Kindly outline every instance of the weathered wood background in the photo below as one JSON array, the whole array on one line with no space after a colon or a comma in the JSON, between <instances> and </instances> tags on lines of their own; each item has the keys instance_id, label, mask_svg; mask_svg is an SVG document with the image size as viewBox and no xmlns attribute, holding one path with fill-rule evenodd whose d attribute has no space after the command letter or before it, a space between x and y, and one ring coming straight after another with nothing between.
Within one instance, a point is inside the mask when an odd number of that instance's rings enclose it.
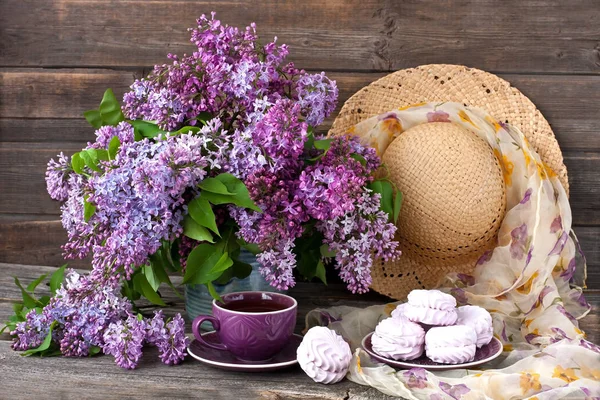
<instances>
[{"instance_id":1,"label":"weathered wood background","mask_svg":"<svg viewBox=\"0 0 600 400\"><path fill-rule=\"evenodd\" d=\"M499 74L530 97L551 123L563 150L569 173L574 226L588 259L590 288L600 289L600 55L600 4L597 0L477 1L446 0L402 1L381 0L225 1L165 0L1 0L0 11L0 262L27 264L62 265L60 245L67 239L58 220L59 206L46 195L44 177L46 161L61 151L72 154L95 136L81 116L84 110L96 107L106 87L112 87L119 97L136 78L145 75L153 64L166 62L166 52L181 53L193 51L185 28L194 26L196 16L215 10L224 22L242 27L255 20L262 38L279 37L279 41L290 45L291 59L306 70L324 70L339 82L340 104L358 89L390 71L430 63L460 63ZM72 266L83 266L86 262L74 262Z\"/></svg>"}]
</instances>

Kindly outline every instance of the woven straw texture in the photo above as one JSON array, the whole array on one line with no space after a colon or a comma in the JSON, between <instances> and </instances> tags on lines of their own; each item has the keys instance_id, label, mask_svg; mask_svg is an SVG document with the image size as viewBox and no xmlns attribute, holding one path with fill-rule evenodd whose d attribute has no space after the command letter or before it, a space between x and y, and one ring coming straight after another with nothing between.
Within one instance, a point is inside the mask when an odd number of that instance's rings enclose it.
<instances>
[{"instance_id":1,"label":"woven straw texture","mask_svg":"<svg viewBox=\"0 0 600 400\"><path fill-rule=\"evenodd\" d=\"M483 252L493 247L506 207L506 198L501 166L487 143L473 133L455 124L441 123L429 123L416 126L406 131L390 144L383 157L391 178L405 196L398 224L398 239L403 255L395 262L389 262L373 269L373 290L394 297L402 297L415 288L431 288L449 272L470 273Z\"/></svg>"},{"instance_id":2,"label":"woven straw texture","mask_svg":"<svg viewBox=\"0 0 600 400\"><path fill-rule=\"evenodd\" d=\"M506 81L492 74L476 69L458 65L432 64L398 71L382 78L363 88L346 101L329 132L329 137L345 134L348 128L369 117L383 113L396 108L423 102L457 102L484 109L497 119L512 124L521 130L543 160L559 177L568 194L568 178L561 151L550 125L533 103L517 89L513 87Z\"/></svg>"},{"instance_id":3,"label":"woven straw texture","mask_svg":"<svg viewBox=\"0 0 600 400\"><path fill-rule=\"evenodd\" d=\"M392 142L383 156L383 160L390 170L391 178L404 194L404 202L398 223L398 240L403 254L397 261L373 265L373 290L397 299L402 299L413 289L435 287L449 272L472 273L481 254L496 244L496 236L505 212L506 198L502 170L489 145L472 133L456 125L429 123L410 128ZM520 129L545 163L555 171L568 194L567 172L560 149L549 124L531 101L507 82L494 75L475 69L453 65L424 65L416 68L398 71L370 84L353 95L344 105L329 132L329 137L345 134L349 128L372 116L381 114L396 108L424 102L456 102L485 109L498 120L512 124Z\"/></svg>"}]
</instances>

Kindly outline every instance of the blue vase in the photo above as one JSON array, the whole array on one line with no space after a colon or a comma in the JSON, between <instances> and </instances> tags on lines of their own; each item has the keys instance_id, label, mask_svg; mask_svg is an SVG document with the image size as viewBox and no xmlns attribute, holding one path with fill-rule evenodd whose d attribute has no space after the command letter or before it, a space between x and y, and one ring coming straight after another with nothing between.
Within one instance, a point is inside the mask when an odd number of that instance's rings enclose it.
<instances>
[{"instance_id":1,"label":"blue vase","mask_svg":"<svg viewBox=\"0 0 600 400\"><path fill-rule=\"evenodd\" d=\"M215 289L219 295L235 292L250 291L260 291L279 292L278 290L270 286L260 274L259 269L260 265L253 254L243 248L240 253L239 260L252 266L252 271L250 275L243 279L234 278L224 285L214 284ZM185 303L186 311L190 320L194 319L199 315L212 315L212 301L213 299L205 285L185 285ZM202 328L209 328L210 324L207 326Z\"/></svg>"}]
</instances>

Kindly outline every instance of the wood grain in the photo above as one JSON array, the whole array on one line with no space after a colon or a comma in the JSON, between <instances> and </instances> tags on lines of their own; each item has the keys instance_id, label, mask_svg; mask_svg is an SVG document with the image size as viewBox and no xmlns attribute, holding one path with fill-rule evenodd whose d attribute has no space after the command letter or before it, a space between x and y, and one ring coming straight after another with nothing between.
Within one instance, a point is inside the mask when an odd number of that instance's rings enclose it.
<instances>
[{"instance_id":1,"label":"wood grain","mask_svg":"<svg viewBox=\"0 0 600 400\"><path fill-rule=\"evenodd\" d=\"M373 389L356 385L346 380L334 385L325 386L313 383L297 366L274 373L259 373L255 374L226 372L204 366L190 359L176 367L168 367L158 362L156 349L146 349L138 370L126 371L115 366L111 357L101 356L90 358L52 358L22 357L9 347L9 337L5 334L0 337L0 374L3 378L3 394L9 398L20 397L25 389L30 399L62 398L110 398L119 392L119 398L143 397L148 398L190 398L194 397L223 399L238 398L243 390L243 398L278 399L356 399L369 400L390 398ZM328 307L342 304L359 307L387 302L385 297L372 294L362 295L353 295L345 290L344 285L331 285L326 288L321 284L299 284L289 292L299 303L299 321L297 331L301 330L303 317L308 311L317 307ZM0 264L0 321L5 320L12 311L11 303L19 298L19 293L5 277L11 274L17 274L25 285L41 274L50 274L54 269L49 267L8 264ZM600 320L598 316L600 301L600 292L586 292L586 298L594 307L592 312L580 321L580 327L586 332L588 340L596 343L600 342ZM167 315L183 311L180 302L175 306L166 309ZM39 286L39 294L47 294L47 288ZM171 293L165 290L165 297L174 299ZM186 329L189 333L189 321Z\"/></svg>"},{"instance_id":2,"label":"wood grain","mask_svg":"<svg viewBox=\"0 0 600 400\"><path fill-rule=\"evenodd\" d=\"M23 215L11 217L0 214L0 262L10 263L59 266L68 263L69 267L90 269L89 259L81 260L64 260L60 246L65 243L67 239L66 234L59 220L46 220L55 216L37 216ZM591 289L600 289L600 226L578 226L574 229L587 259L588 271L587 287Z\"/></svg>"},{"instance_id":3,"label":"wood grain","mask_svg":"<svg viewBox=\"0 0 600 400\"><path fill-rule=\"evenodd\" d=\"M0 354L2 358L0 369L3 379L3 395L9 398L19 398L26 391L28 399L46 399L50 398L71 399L99 399L114 398L116 393L121 399L138 398L150 399L187 398L232 399L237 398L254 399L322 399L333 400L352 399L361 400L386 398L374 389L357 385L347 380L335 385L327 386L315 383L296 366L280 371L268 373L254 373L226 372L203 365L189 358L178 366L172 367L159 363L157 348L147 349L137 369L130 371L122 369L114 364L112 357L100 356L89 358L53 358L23 357L10 349L8 341L0 341Z\"/></svg>"},{"instance_id":4,"label":"wood grain","mask_svg":"<svg viewBox=\"0 0 600 400\"><path fill-rule=\"evenodd\" d=\"M48 214L57 215L59 211L59 203L54 201L47 195L44 177L48 160L55 158L58 153L63 152L68 155L82 149L82 144L77 142L27 143L16 142L12 143L0 142L0 186L3 190L3 195L0 199L0 213L9 214L13 213L24 214ZM574 225L600 225L600 197L596 195L600 190L600 184L597 173L600 169L600 153L593 153L569 152L564 154L566 164L569 170L569 178L572 183L570 199L573 215Z\"/></svg>"},{"instance_id":5,"label":"wood grain","mask_svg":"<svg viewBox=\"0 0 600 400\"><path fill-rule=\"evenodd\" d=\"M0 118L0 136L0 141L46 141L89 140L94 137L82 118L83 111L97 107L105 89L111 87L119 99L136 77L142 76L144 70L122 71L99 69L51 69L0 69L0 80L2 87L0 94ZM594 105L600 103L600 76L500 75L530 97L550 122L563 151L600 151L600 131ZM333 72L328 75L337 81L340 90L338 109L356 91L385 74L379 73L339 73ZM324 132L337 114L337 109L319 129ZM76 119L70 123L61 119Z\"/></svg>"},{"instance_id":6,"label":"wood grain","mask_svg":"<svg viewBox=\"0 0 600 400\"><path fill-rule=\"evenodd\" d=\"M224 23L242 27L254 21L258 24L259 34L265 42L274 36L291 47L291 59L304 69L387 71L430 63L457 63L498 72L599 73L600 69L599 28L600 8L595 0L578 0L574 1L544 0L533 2L483 0L476 2L462 0L403 2L380 0L323 1L319 0L293 1L262 0L251 2L236 0L226 2L185 0L170 1L120 0L64 0L60 1L4 0L0 5L0 21L2 40L0 44L0 66L147 66L164 62L166 53L190 53L192 49L186 29L195 25L195 19L201 14L215 10Z\"/></svg>"}]
</instances>

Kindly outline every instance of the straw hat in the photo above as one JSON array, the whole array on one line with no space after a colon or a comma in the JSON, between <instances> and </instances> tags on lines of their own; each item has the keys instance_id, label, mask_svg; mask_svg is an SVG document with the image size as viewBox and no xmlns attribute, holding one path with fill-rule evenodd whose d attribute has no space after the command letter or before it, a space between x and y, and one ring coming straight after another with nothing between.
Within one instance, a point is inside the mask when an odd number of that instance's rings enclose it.
<instances>
[{"instance_id":1,"label":"straw hat","mask_svg":"<svg viewBox=\"0 0 600 400\"><path fill-rule=\"evenodd\" d=\"M403 193L404 201L398 224L398 240L403 254L397 261L374 265L372 272L373 282L371 287L378 292L398 299L404 298L411 289L435 287L449 272L471 273L481 255L496 245L496 237L504 216L506 205L506 194L501 166L487 143L469 131L455 124L439 123L428 123L409 128L390 144L382 158L390 172L390 177ZM344 105L329 132L329 137L345 134L349 128L370 117L381 114L396 108L424 102L457 102L484 109L497 119L511 124L519 128L547 165L554 170L568 193L567 172L560 149L549 124L529 99L503 79L480 70L454 65L427 65L398 71L370 84L353 95Z\"/></svg>"}]
</instances>

